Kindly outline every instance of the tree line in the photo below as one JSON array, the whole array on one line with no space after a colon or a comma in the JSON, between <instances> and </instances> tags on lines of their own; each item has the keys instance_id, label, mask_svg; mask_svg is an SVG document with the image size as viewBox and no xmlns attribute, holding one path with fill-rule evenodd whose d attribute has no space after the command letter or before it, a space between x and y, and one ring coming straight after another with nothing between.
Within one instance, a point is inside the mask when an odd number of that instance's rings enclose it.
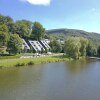
<instances>
[{"instance_id":1,"label":"tree line","mask_svg":"<svg viewBox=\"0 0 100 100\"><path fill-rule=\"evenodd\" d=\"M8 16L0 15L0 52L3 52L3 49L1 48L7 48L7 50L10 54L12 54L10 53L15 54L20 52L22 43L21 38L27 39L38 40L39 40L45 37L46 36L45 29L39 22L34 22L27 20L17 20L15 23L14 20L12 18Z\"/></svg>"},{"instance_id":2,"label":"tree line","mask_svg":"<svg viewBox=\"0 0 100 100\"><path fill-rule=\"evenodd\" d=\"M82 37L70 37L66 39L64 47L65 53L68 54L66 55L75 59L79 59L80 56L85 56L83 57L88 56L96 56L100 57L100 45L94 42Z\"/></svg>"},{"instance_id":3,"label":"tree line","mask_svg":"<svg viewBox=\"0 0 100 100\"><path fill-rule=\"evenodd\" d=\"M0 52L3 52L3 49L1 48L5 48L9 54L15 54L20 53L21 50L22 42L21 38L34 40L39 40L43 38L47 38L50 39L51 42L50 43L51 51L54 53L66 53L67 57L70 57L75 59L79 59L80 56L96 56L100 57L100 44L99 44L95 42L82 37L68 37L63 41L65 41L64 44L62 44L57 41L57 37L54 37L48 34L47 35L45 29L42 24L38 22L34 22L27 20L17 20L15 23L14 21L11 17L7 16L0 15Z\"/></svg>"},{"instance_id":4,"label":"tree line","mask_svg":"<svg viewBox=\"0 0 100 100\"><path fill-rule=\"evenodd\" d=\"M97 43L93 41L87 39L83 37L67 37L65 40L64 44L62 45L55 39L51 41L50 45L52 49L52 51L56 53L60 53L61 52L66 54L67 56L67 57L71 58L78 59L81 57L91 56L100 57L100 44Z\"/></svg>"}]
</instances>

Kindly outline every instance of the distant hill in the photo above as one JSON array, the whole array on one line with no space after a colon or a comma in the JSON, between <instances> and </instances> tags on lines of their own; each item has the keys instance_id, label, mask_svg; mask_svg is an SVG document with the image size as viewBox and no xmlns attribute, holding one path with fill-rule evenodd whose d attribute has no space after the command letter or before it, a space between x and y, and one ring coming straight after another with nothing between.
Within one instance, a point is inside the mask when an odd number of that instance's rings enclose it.
<instances>
[{"instance_id":1,"label":"distant hill","mask_svg":"<svg viewBox=\"0 0 100 100\"><path fill-rule=\"evenodd\" d=\"M60 37L58 38L63 39L69 36L75 36L84 37L97 42L100 42L100 34L99 33L91 32L87 32L82 30L70 29L53 29L51 30L47 30L46 32L51 35L53 36Z\"/></svg>"}]
</instances>

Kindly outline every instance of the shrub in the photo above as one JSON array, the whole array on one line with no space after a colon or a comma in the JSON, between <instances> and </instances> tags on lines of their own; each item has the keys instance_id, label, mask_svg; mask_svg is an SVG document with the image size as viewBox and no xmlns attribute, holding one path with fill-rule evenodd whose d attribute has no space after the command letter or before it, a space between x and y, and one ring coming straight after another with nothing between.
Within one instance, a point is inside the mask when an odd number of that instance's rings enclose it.
<instances>
[{"instance_id":1,"label":"shrub","mask_svg":"<svg viewBox=\"0 0 100 100\"><path fill-rule=\"evenodd\" d=\"M27 65L34 65L34 62L30 61L30 63L29 61Z\"/></svg>"},{"instance_id":2,"label":"shrub","mask_svg":"<svg viewBox=\"0 0 100 100\"><path fill-rule=\"evenodd\" d=\"M25 63L18 63L14 66L18 67L21 66L25 66Z\"/></svg>"}]
</instances>

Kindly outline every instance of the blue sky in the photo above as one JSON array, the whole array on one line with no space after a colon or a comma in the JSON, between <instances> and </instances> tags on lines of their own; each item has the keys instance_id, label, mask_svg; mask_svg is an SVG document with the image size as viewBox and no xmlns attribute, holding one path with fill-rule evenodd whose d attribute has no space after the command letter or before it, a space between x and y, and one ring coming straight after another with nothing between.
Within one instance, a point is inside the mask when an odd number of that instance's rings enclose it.
<instances>
[{"instance_id":1,"label":"blue sky","mask_svg":"<svg viewBox=\"0 0 100 100\"><path fill-rule=\"evenodd\" d=\"M65 28L78 29L84 30L92 32L99 32L100 34L100 0L0 0L0 12L1 14L10 16L15 20L25 19L30 20L34 22L34 21L38 21L47 29Z\"/></svg>"}]
</instances>

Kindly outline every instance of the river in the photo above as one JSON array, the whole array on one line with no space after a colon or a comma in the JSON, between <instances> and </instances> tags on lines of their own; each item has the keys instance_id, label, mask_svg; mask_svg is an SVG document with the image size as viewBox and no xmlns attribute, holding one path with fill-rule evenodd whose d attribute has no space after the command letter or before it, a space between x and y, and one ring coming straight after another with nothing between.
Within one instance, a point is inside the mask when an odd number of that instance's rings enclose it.
<instances>
[{"instance_id":1,"label":"river","mask_svg":"<svg viewBox=\"0 0 100 100\"><path fill-rule=\"evenodd\" d=\"M55 63L51 63L39 65L29 66L17 68L18 67L10 68L6 68L0 69L0 100L100 100L100 61L94 60L83 60L81 61L62 62Z\"/></svg>"}]
</instances>

